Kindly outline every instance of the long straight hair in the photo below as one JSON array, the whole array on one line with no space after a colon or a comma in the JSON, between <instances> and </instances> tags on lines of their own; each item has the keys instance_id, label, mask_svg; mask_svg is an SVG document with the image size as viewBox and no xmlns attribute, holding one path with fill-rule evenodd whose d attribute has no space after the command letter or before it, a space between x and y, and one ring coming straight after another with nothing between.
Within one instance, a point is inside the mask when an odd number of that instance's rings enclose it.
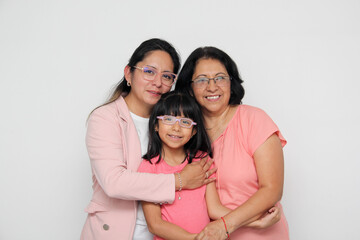
<instances>
[{"instance_id":1,"label":"long straight hair","mask_svg":"<svg viewBox=\"0 0 360 240\"><path fill-rule=\"evenodd\" d=\"M178 53L172 45L168 42L164 40L156 38L152 38L141 43L134 52L129 60L128 64L126 65L130 67L130 72L133 73L135 69L134 66L145 58L153 51L159 50L167 52L170 56L173 62L174 67L173 71L176 75L180 68L180 57ZM114 88L107 101L103 104L95 108L90 114L95 110L100 107L108 104L113 102L119 98L122 94L128 94L131 90L131 86L127 86L127 81L124 75L121 80L117 84Z\"/></svg>"},{"instance_id":2,"label":"long straight hair","mask_svg":"<svg viewBox=\"0 0 360 240\"><path fill-rule=\"evenodd\" d=\"M157 131L155 130L158 126L158 121L157 116L167 115L178 116L182 115L195 121L198 124L192 127L196 130L196 134L184 145L184 149L186 156L184 160L187 159L190 164L194 158L202 158L208 156L212 157L212 152L211 143L206 131L204 124L202 113L199 106L196 102L194 98L186 94L175 91L164 94L154 107L149 120L149 143L147 153L142 157L151 163L151 159L158 156L157 164L162 158L162 142Z\"/></svg>"}]
</instances>

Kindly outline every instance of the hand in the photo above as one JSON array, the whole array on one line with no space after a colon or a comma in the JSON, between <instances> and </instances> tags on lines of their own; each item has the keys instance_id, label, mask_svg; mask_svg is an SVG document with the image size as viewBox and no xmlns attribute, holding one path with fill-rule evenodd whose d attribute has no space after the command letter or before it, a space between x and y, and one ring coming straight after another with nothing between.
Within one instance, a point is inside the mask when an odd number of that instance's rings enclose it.
<instances>
[{"instance_id":1,"label":"hand","mask_svg":"<svg viewBox=\"0 0 360 240\"><path fill-rule=\"evenodd\" d=\"M196 236L195 240L223 240L227 239L227 236L225 228L223 223L222 220L218 220L211 222Z\"/></svg>"},{"instance_id":2,"label":"hand","mask_svg":"<svg viewBox=\"0 0 360 240\"><path fill-rule=\"evenodd\" d=\"M215 178L207 178L210 176L216 171L216 168L211 168L213 169L209 170L213 162L213 160L208 160L208 157L206 157L201 160L196 162L192 162L191 164L187 164L181 172L180 174L181 176L182 184L183 189L194 189L199 187L205 184L215 181Z\"/></svg>"},{"instance_id":3,"label":"hand","mask_svg":"<svg viewBox=\"0 0 360 240\"><path fill-rule=\"evenodd\" d=\"M281 218L281 212L279 208L277 207L272 207L257 220L248 225L255 228L266 228L271 226L278 222Z\"/></svg>"}]
</instances>

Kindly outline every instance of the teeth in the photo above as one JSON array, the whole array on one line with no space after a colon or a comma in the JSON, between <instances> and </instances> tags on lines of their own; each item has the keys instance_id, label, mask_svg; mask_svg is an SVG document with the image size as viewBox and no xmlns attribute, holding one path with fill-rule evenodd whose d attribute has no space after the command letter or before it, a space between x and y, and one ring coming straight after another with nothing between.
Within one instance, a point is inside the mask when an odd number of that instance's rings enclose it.
<instances>
[{"instance_id":1,"label":"teeth","mask_svg":"<svg viewBox=\"0 0 360 240\"><path fill-rule=\"evenodd\" d=\"M175 138L181 138L181 137L173 135L169 135L170 137Z\"/></svg>"},{"instance_id":2,"label":"teeth","mask_svg":"<svg viewBox=\"0 0 360 240\"><path fill-rule=\"evenodd\" d=\"M211 96L205 97L208 99L218 99L219 97L219 95L215 96Z\"/></svg>"}]
</instances>

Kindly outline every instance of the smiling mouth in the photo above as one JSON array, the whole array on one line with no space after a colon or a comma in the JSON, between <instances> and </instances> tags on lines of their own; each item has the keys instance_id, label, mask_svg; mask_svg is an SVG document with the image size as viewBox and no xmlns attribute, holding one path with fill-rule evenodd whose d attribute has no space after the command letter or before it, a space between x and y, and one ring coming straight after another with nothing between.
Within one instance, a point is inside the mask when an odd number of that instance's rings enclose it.
<instances>
[{"instance_id":1,"label":"smiling mouth","mask_svg":"<svg viewBox=\"0 0 360 240\"><path fill-rule=\"evenodd\" d=\"M211 100L215 100L221 97L219 96L221 95L218 95L214 96L207 96L204 98Z\"/></svg>"},{"instance_id":2,"label":"smiling mouth","mask_svg":"<svg viewBox=\"0 0 360 240\"><path fill-rule=\"evenodd\" d=\"M171 138L176 139L181 139L182 137L174 135L167 135Z\"/></svg>"},{"instance_id":3,"label":"smiling mouth","mask_svg":"<svg viewBox=\"0 0 360 240\"><path fill-rule=\"evenodd\" d=\"M148 92L152 94L161 96L161 93L157 91L153 91L149 90Z\"/></svg>"}]
</instances>

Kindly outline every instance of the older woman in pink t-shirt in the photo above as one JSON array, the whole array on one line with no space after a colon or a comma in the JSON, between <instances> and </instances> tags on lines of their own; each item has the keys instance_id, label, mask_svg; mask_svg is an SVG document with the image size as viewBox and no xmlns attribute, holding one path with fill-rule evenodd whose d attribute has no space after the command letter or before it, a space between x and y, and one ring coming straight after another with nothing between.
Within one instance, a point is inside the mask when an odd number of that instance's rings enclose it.
<instances>
[{"instance_id":1,"label":"older woman in pink t-shirt","mask_svg":"<svg viewBox=\"0 0 360 240\"><path fill-rule=\"evenodd\" d=\"M284 164L282 148L286 143L277 126L265 112L260 109L245 105L241 105L241 101L244 95L244 89L235 63L225 52L213 47L197 48L187 59L178 77L176 89L195 97L202 109L206 128L213 145L215 165L218 169L216 174L217 182L217 188L222 204L234 210L221 219L209 223L203 230L196 239L225 239L230 236L232 240L242 239L251 240L284 240L289 239L287 222L283 213L279 222L266 229L258 229L243 227L248 223L262 215L268 209L275 205L281 209L280 200L282 196L284 175Z\"/></svg>"}]
</instances>

